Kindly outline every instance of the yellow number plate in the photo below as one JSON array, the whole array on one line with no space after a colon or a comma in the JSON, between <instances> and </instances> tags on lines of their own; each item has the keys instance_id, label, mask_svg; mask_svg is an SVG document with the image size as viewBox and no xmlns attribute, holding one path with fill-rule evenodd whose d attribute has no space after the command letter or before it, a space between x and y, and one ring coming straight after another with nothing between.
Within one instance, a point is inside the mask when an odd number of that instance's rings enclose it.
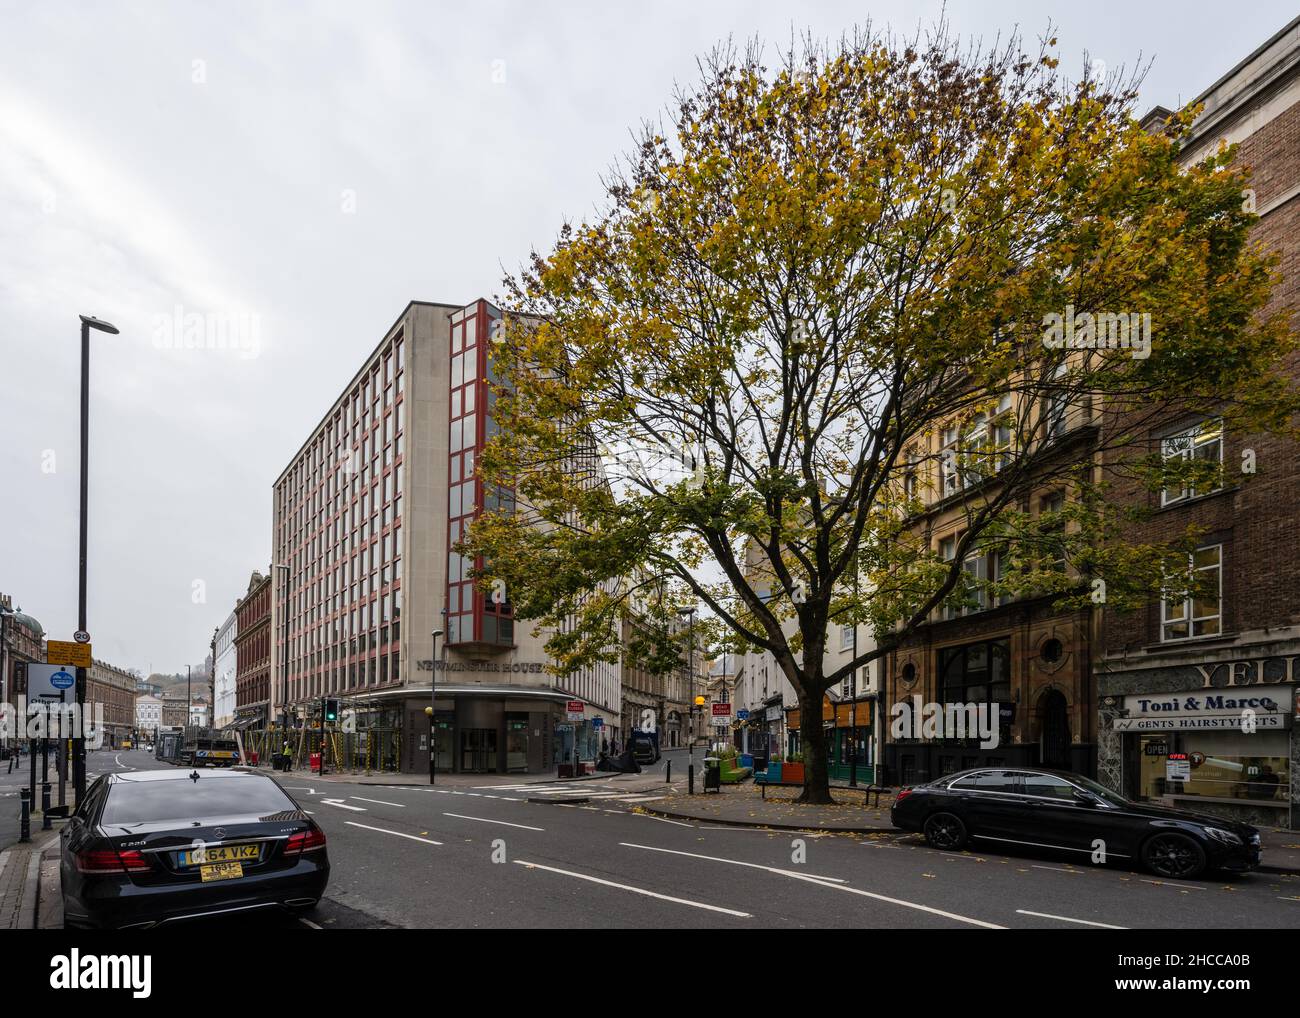
<instances>
[{"instance_id":1,"label":"yellow number plate","mask_svg":"<svg viewBox=\"0 0 1300 1018\"><path fill-rule=\"evenodd\" d=\"M225 862L212 865L204 865L200 867L201 878L202 882L207 882L238 878L243 876L242 862Z\"/></svg>"},{"instance_id":2,"label":"yellow number plate","mask_svg":"<svg viewBox=\"0 0 1300 1018\"><path fill-rule=\"evenodd\" d=\"M230 845L228 846L215 846L200 850L183 851L179 853L180 866L188 866L240 861L256 861L259 857L259 849L257 845Z\"/></svg>"}]
</instances>

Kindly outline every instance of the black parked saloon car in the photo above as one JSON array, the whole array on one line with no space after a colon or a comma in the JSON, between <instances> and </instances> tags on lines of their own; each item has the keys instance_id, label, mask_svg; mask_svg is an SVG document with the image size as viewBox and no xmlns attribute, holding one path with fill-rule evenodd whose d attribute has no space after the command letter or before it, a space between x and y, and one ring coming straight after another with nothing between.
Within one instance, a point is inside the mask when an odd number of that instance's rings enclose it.
<instances>
[{"instance_id":1,"label":"black parked saloon car","mask_svg":"<svg viewBox=\"0 0 1300 1018\"><path fill-rule=\"evenodd\" d=\"M1247 871L1260 865L1260 836L1254 827L1215 816L1134 803L1087 778L1075 774L1036 769L995 768L962 771L926 784L900 790L890 813L893 824L903 830L923 832L932 848L959 850L970 838L1000 844L1060 850L1094 857L1100 844L1106 859L1137 860L1154 873L1167 878L1192 878L1208 868Z\"/></svg>"},{"instance_id":2,"label":"black parked saloon car","mask_svg":"<svg viewBox=\"0 0 1300 1018\"><path fill-rule=\"evenodd\" d=\"M61 833L61 879L66 927L143 928L200 916L265 909L305 911L315 905L325 890L329 873L325 834L278 785L267 776L227 771L184 772L169 770L104 775L92 784L80 808Z\"/></svg>"}]
</instances>

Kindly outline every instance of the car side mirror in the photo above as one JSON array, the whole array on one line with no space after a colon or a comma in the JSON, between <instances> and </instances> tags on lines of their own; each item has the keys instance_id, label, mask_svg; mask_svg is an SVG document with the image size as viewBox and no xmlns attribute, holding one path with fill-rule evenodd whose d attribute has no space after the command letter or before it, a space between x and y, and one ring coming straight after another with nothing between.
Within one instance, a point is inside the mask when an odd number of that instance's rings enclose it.
<instances>
[{"instance_id":1,"label":"car side mirror","mask_svg":"<svg viewBox=\"0 0 1300 1018\"><path fill-rule=\"evenodd\" d=\"M1102 800L1092 793L1080 790L1075 790L1073 797L1076 803L1083 806L1092 807L1096 807L1102 804Z\"/></svg>"}]
</instances>

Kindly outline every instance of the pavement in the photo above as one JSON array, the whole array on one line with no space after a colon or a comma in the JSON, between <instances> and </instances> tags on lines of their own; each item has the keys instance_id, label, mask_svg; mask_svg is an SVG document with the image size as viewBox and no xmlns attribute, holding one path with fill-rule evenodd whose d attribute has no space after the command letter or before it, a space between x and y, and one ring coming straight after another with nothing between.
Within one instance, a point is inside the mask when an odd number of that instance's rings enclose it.
<instances>
[{"instance_id":1,"label":"pavement","mask_svg":"<svg viewBox=\"0 0 1300 1018\"><path fill-rule=\"evenodd\" d=\"M672 819L778 830L822 831L840 833L875 834L886 832L900 838L910 836L894 827L890 821L891 795L867 797L863 789L832 788L833 805L811 805L797 802L799 790L792 788L769 788L764 799L759 787L751 783L723 787L721 791L689 795L678 789L643 807L646 812ZM1300 832L1274 828L1262 828L1261 839L1264 852L1260 871L1300 875Z\"/></svg>"}]
</instances>

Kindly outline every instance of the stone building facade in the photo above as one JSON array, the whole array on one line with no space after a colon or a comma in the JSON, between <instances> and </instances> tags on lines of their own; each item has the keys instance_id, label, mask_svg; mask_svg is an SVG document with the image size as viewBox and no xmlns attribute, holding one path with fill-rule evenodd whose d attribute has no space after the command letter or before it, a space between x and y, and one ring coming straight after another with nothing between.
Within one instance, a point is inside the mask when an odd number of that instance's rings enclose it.
<instances>
[{"instance_id":1,"label":"stone building facade","mask_svg":"<svg viewBox=\"0 0 1300 1018\"><path fill-rule=\"evenodd\" d=\"M118 748L124 740L130 738L135 728L135 705L137 677L132 673L97 659L92 659L92 667L87 673L86 698L88 704L103 704L104 748Z\"/></svg>"}]
</instances>

